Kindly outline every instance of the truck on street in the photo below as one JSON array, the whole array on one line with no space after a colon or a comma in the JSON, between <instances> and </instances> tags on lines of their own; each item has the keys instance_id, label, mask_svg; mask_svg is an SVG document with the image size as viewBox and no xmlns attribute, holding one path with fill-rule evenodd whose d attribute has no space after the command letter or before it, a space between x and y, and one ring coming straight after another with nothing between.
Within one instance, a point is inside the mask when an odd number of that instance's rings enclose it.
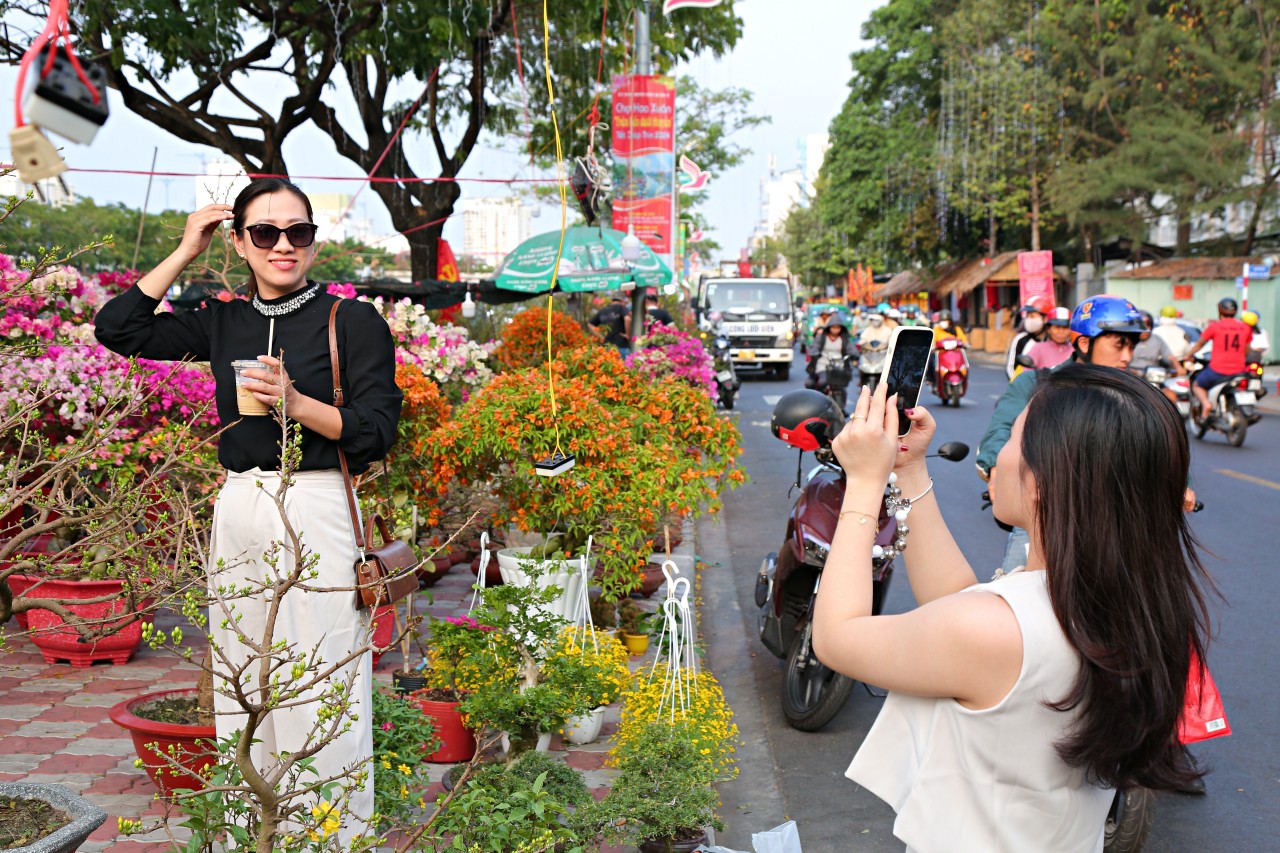
<instances>
[{"instance_id":1,"label":"truck on street","mask_svg":"<svg viewBox=\"0 0 1280 853\"><path fill-rule=\"evenodd\" d=\"M737 367L754 367L771 370L779 379L788 379L794 355L793 293L790 281L780 278L707 277L700 282L695 308L699 319L714 312L719 314L720 329L730 338L731 355Z\"/></svg>"}]
</instances>

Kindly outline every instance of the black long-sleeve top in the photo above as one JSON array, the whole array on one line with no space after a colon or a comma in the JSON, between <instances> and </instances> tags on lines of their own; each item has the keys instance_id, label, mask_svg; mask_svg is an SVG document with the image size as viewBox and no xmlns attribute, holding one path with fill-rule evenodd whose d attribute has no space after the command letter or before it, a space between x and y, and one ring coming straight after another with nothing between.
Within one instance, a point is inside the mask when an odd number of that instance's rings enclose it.
<instances>
[{"instance_id":1,"label":"black long-sleeve top","mask_svg":"<svg viewBox=\"0 0 1280 853\"><path fill-rule=\"evenodd\" d=\"M232 360L252 360L263 354L281 357L291 381L301 393L326 403L332 402L332 374L328 341L328 317L337 297L321 292L295 312L275 318L272 352L267 351L270 321L245 300L214 302L203 308L182 314L154 313L159 303L135 286L105 304L96 317L96 337L102 345L122 355L152 359L209 361L216 384L216 406L221 423L232 425L221 434L218 452L220 464L236 473L250 469L279 470L281 427L271 416L242 416L238 414ZM395 440L403 395L395 383L394 343L388 325L371 304L348 300L338 309L336 323L341 381L346 405L340 409L343 430L337 443L305 427L301 428L302 470L338 469L338 445L344 450L352 473L360 473L385 456ZM275 300L262 300L267 304L284 301L294 294Z\"/></svg>"}]
</instances>

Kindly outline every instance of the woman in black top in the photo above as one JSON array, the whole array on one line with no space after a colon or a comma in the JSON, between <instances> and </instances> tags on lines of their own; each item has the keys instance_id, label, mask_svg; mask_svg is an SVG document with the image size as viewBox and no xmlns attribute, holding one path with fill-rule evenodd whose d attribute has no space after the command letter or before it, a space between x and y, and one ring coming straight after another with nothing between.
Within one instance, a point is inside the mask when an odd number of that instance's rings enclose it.
<instances>
[{"instance_id":1,"label":"woman in black top","mask_svg":"<svg viewBox=\"0 0 1280 853\"><path fill-rule=\"evenodd\" d=\"M214 657L218 739L244 728L245 718L232 694L235 680L245 683L248 702L262 702L252 688L270 682L270 660L250 654L247 643L262 644L271 603L262 586L287 575L297 563L273 497L280 484L281 428L275 417L239 414L232 361L257 359L268 369L245 371L245 386L259 403L282 407L288 420L300 425L301 464L287 493L286 514L304 544L303 559L315 559L319 578L304 581L311 589L292 588L281 601L271 638L292 645L280 659L305 656L310 673L337 666L327 685L308 692L294 707L274 709L255 730L254 764L269 774L287 752L286 766L329 740L314 756L318 777L290 768L276 790L290 790L360 770L366 774L362 784L348 777L332 801L341 809L343 843L363 832L372 807L371 655L352 652L368 645L368 618L354 609L353 571L356 549L336 450L342 447L354 474L385 456L395 438L402 396L395 383L394 344L387 324L370 304L350 301L337 311L336 328L345 407L333 407L327 319L336 299L305 278L317 252L310 200L294 184L278 179L259 179L244 189L232 205L211 204L190 215L179 248L131 289L107 303L96 318L96 335L103 345L123 355L153 359L209 361L216 381L217 411L225 428L219 442L219 459L228 474L215 506L208 571L212 596L209 633L225 660ZM154 313L160 300L183 270L206 250L217 227L230 220L235 250L247 261L249 300L220 301L184 314ZM335 736L317 726L317 712L349 687L352 726ZM258 593L236 598L219 591L248 586ZM346 592L317 590L347 586Z\"/></svg>"}]
</instances>

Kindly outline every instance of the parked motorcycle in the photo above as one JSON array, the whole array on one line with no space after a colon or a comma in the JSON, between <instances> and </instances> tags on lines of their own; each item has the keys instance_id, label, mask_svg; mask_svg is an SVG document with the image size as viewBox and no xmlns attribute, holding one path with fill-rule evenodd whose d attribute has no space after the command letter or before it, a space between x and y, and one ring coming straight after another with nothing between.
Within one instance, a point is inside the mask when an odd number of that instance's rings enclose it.
<instances>
[{"instance_id":1,"label":"parked motorcycle","mask_svg":"<svg viewBox=\"0 0 1280 853\"><path fill-rule=\"evenodd\" d=\"M705 347L712 357L716 383L716 401L724 410L732 410L741 383L736 372L730 349L730 338L722 331L717 312L713 312L702 320L699 326L700 336Z\"/></svg>"},{"instance_id":2,"label":"parked motorcycle","mask_svg":"<svg viewBox=\"0 0 1280 853\"><path fill-rule=\"evenodd\" d=\"M813 653L811 643L811 619L819 583L836 528L847 480L829 445L845 422L844 414L832 399L811 390L798 390L783 396L775 406L771 426L774 436L802 451L813 451L819 466L811 470L789 515L785 539L779 551L766 555L758 572L755 590L759 637L769 651L787 662L782 693L782 709L789 724L800 731L818 731L842 709L855 682L823 665ZM873 558L873 614L880 614L897 554L897 519L888 515L882 502L875 542L881 554ZM935 455L955 462L968 456L969 446L953 441L940 447Z\"/></svg>"},{"instance_id":3,"label":"parked motorcycle","mask_svg":"<svg viewBox=\"0 0 1280 853\"><path fill-rule=\"evenodd\" d=\"M936 342L934 350L936 361L932 386L933 393L940 398L943 406L950 404L959 407L961 398L967 393L969 366L966 351L968 345L954 338L945 338Z\"/></svg>"},{"instance_id":4,"label":"parked motorcycle","mask_svg":"<svg viewBox=\"0 0 1280 853\"><path fill-rule=\"evenodd\" d=\"M1243 445L1249 426L1257 422L1262 417L1256 410L1259 390L1265 393L1261 379L1261 366L1257 365L1256 373L1247 371L1227 378L1208 389L1211 411L1208 417L1203 417L1198 400L1191 405L1191 422L1195 437L1201 440L1210 430L1222 432L1232 446L1239 447ZM1204 362L1197 360L1192 363L1191 382L1205 366Z\"/></svg>"},{"instance_id":5,"label":"parked motorcycle","mask_svg":"<svg viewBox=\"0 0 1280 853\"><path fill-rule=\"evenodd\" d=\"M872 340L865 343L860 342L857 346L859 354L858 361L858 368L860 385L869 387L873 392L883 370L888 347L887 342L879 340Z\"/></svg>"}]
</instances>

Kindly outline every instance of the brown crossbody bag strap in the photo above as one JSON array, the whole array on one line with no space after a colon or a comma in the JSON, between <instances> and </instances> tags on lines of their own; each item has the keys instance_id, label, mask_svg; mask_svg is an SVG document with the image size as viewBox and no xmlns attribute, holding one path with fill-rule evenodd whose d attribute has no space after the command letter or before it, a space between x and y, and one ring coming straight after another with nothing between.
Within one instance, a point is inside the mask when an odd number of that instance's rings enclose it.
<instances>
[{"instance_id":1,"label":"brown crossbody bag strap","mask_svg":"<svg viewBox=\"0 0 1280 853\"><path fill-rule=\"evenodd\" d=\"M337 451L345 486L345 493L358 551L363 560L367 544L366 539L360 524L353 483L344 451L338 446ZM333 392L332 402L335 407L342 408L345 402L340 380L340 373L336 327L336 316L341 300L334 302L330 312L328 324L328 339L332 372Z\"/></svg>"}]
</instances>

